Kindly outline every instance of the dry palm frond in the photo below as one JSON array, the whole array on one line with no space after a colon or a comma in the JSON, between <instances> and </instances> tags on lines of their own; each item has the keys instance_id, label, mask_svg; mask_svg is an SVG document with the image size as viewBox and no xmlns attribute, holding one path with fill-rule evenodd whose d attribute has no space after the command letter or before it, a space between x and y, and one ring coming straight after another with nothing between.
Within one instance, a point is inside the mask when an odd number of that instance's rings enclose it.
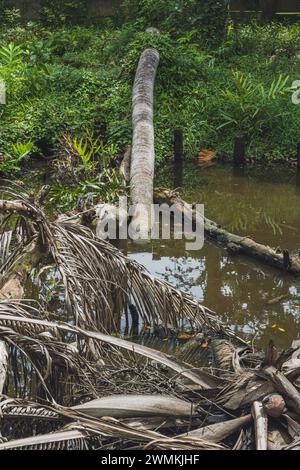
<instances>
[{"instance_id":1,"label":"dry palm frond","mask_svg":"<svg viewBox=\"0 0 300 470\"><path fill-rule=\"evenodd\" d=\"M83 404L72 407L75 409L91 416L99 417L106 416L116 417L118 418L122 417L163 416L189 417L193 415L195 411L191 403L168 396L160 395L116 395L101 398L97 400L93 400Z\"/></svg>"},{"instance_id":2,"label":"dry palm frond","mask_svg":"<svg viewBox=\"0 0 300 470\"><path fill-rule=\"evenodd\" d=\"M3 231L3 232L0 236L0 259L1 265L3 265L7 259L10 251L10 246L12 238L13 231L11 230L6 230L8 231Z\"/></svg>"},{"instance_id":3,"label":"dry palm frond","mask_svg":"<svg viewBox=\"0 0 300 470\"><path fill-rule=\"evenodd\" d=\"M61 417L72 422L56 432L7 442L0 444L0 450L11 449L60 449L95 448L95 442L97 448L103 448L107 439L112 447L115 440L117 440L118 448L135 443L149 448L160 449L204 449L219 450L224 449L224 447L205 440L200 438L181 437L177 439L168 437L155 431L142 429L136 429L116 419L106 417L100 418L90 417L71 408L59 407L55 408L47 407L49 410L53 409Z\"/></svg>"},{"instance_id":4,"label":"dry palm frond","mask_svg":"<svg viewBox=\"0 0 300 470\"><path fill-rule=\"evenodd\" d=\"M69 429L46 434L18 439L6 442L0 444L0 450L88 450L87 438L95 436L95 433L89 433L75 429Z\"/></svg>"},{"instance_id":5,"label":"dry palm frond","mask_svg":"<svg viewBox=\"0 0 300 470\"><path fill-rule=\"evenodd\" d=\"M70 312L79 326L102 331L118 331L121 316L131 303L135 306L139 315L145 323L157 323L170 324L177 327L186 321L196 330L207 328L214 332L221 332L227 336L235 338L234 334L208 309L204 307L197 301L187 294L176 289L165 281L154 278L141 265L125 257L122 253L107 242L97 239L91 230L78 224L71 220L60 220L50 223L40 207L36 205L25 195L19 195L18 199L9 203L22 207L22 219L27 214L44 244L48 248L61 274L65 290L65 299ZM16 197L16 192L5 190L12 197Z\"/></svg>"},{"instance_id":6,"label":"dry palm frond","mask_svg":"<svg viewBox=\"0 0 300 470\"><path fill-rule=\"evenodd\" d=\"M148 324L161 322L178 328L184 321L189 322L193 329L197 330L206 329L240 341L229 328L225 327L213 312L203 306L189 295L178 290L166 282L150 275L144 267L134 261L127 258L109 243L95 238L92 232L88 229L71 222L53 223L49 229L49 245L57 265L61 272L66 292L66 299L78 325L102 331L109 331L118 330L120 318L130 304L135 305L139 316Z\"/></svg>"},{"instance_id":7,"label":"dry palm frond","mask_svg":"<svg viewBox=\"0 0 300 470\"><path fill-rule=\"evenodd\" d=\"M99 358L106 359L111 363L118 360L123 364L126 357L123 351L128 351L152 361L163 365L171 370L176 372L178 376L184 377L204 388L210 388L220 382L206 372L202 374L200 369L193 370L194 368L188 364L178 362L168 355L140 344L131 342L117 337L94 331L89 331L67 323L41 320L36 317L32 316L32 312L38 313L38 311L32 307L27 307L31 313L31 317L25 316L24 305L20 305L15 301L2 301L0 304L0 337L9 339L10 335L16 337L20 334L20 340L45 347L45 339L49 351L51 346L50 338L59 339L60 334L69 335L73 335L79 339L78 345L84 340L84 345L90 346L89 340L96 342L101 353ZM116 353L114 358L112 353ZM60 355L64 358L64 354Z\"/></svg>"},{"instance_id":8,"label":"dry palm frond","mask_svg":"<svg viewBox=\"0 0 300 470\"><path fill-rule=\"evenodd\" d=\"M7 398L3 396L0 402L0 417L9 417L13 418L17 417L32 418L36 418L50 420L56 420L60 417L56 410L41 405L36 403L29 402L25 400Z\"/></svg>"}]
</instances>

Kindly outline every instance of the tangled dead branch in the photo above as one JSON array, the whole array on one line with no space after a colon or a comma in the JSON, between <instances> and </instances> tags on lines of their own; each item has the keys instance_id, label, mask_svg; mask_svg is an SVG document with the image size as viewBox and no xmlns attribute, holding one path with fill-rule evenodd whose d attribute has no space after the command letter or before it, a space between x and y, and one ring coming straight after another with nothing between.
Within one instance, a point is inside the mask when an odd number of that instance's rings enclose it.
<instances>
[{"instance_id":1,"label":"tangled dead branch","mask_svg":"<svg viewBox=\"0 0 300 470\"><path fill-rule=\"evenodd\" d=\"M153 278L142 266L130 260L108 243L97 239L91 230L67 218L50 222L40 204L6 189L7 195L14 198L10 205L2 204L6 211L1 247L2 267L0 314L0 339L9 355L6 379L5 391L14 389L18 395L39 397L39 404L2 397L0 427L3 442L0 449L72 449L140 448L167 449L243 449L255 447L297 448L300 442L299 403L297 356L298 345L267 364L238 338L209 310L190 297L163 281ZM137 342L120 337L120 323L132 306L142 322L149 325L162 325L166 330L190 327L193 332L191 346L206 333L212 334L218 368L200 366L198 356L187 349L182 358L171 356ZM64 289L64 310L52 312L41 305L20 299L24 293L24 282L40 264L45 272L49 264L60 273L59 281ZM283 425L286 430L285 438L279 433ZM252 430L256 429L256 441Z\"/></svg>"}]
</instances>

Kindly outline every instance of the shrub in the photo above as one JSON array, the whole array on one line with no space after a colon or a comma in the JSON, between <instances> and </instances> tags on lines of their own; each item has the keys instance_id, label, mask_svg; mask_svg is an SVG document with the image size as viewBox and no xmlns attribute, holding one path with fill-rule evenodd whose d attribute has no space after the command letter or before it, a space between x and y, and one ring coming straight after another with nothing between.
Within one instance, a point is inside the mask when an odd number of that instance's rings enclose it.
<instances>
[{"instance_id":1,"label":"shrub","mask_svg":"<svg viewBox=\"0 0 300 470\"><path fill-rule=\"evenodd\" d=\"M124 0L123 5L126 18L140 19L144 27L154 26L163 31L168 31L176 36L180 35L184 32L193 31L196 37L201 40L206 44L218 44L223 40L227 18L227 10L228 0L222 0L217 1L209 0L160 0L153 2L153 0Z\"/></svg>"}]
</instances>

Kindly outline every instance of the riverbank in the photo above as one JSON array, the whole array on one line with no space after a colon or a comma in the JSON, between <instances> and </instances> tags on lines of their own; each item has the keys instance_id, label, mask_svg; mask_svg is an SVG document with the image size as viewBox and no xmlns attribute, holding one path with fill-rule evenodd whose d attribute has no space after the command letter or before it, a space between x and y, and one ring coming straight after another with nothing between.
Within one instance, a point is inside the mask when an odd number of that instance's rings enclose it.
<instances>
[{"instance_id":1,"label":"riverbank","mask_svg":"<svg viewBox=\"0 0 300 470\"><path fill-rule=\"evenodd\" d=\"M191 32L175 39L166 30L155 36L140 31L138 23L130 22L121 26L47 28L34 24L3 29L0 44L0 79L4 80L7 90L7 104L1 106L0 150L8 159L0 164L4 171L11 171L8 161L12 160L17 168L22 149L15 149L14 144L28 145L26 158L35 153L56 155L60 153L61 141L68 134L82 136L87 130L109 142L111 158L115 159L131 141L131 89L135 70L140 53L148 45L156 46L161 56L155 90L155 110L156 162L158 169L172 156L173 129L183 128L186 160L196 158L201 150L207 148L229 160L232 155L235 137L243 132L247 137L247 155L250 160L264 163L294 160L299 139L298 124L300 117L300 107L292 103L292 83L300 78L300 60L299 25L262 25L251 24L234 27L229 23L226 38L220 46L214 48L198 42ZM9 55L5 52L7 47L11 48Z\"/></svg>"}]
</instances>

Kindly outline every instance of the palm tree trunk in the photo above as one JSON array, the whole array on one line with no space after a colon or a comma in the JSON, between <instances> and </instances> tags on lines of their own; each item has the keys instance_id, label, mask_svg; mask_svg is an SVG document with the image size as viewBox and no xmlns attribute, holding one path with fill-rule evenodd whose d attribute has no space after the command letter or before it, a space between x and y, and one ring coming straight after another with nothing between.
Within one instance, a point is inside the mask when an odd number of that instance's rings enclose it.
<instances>
[{"instance_id":1,"label":"palm tree trunk","mask_svg":"<svg viewBox=\"0 0 300 470\"><path fill-rule=\"evenodd\" d=\"M153 92L156 73L159 62L159 54L157 50L152 48L147 48L141 55L136 73L133 89L133 111L132 115L133 129L133 135L131 161L130 181L131 187L131 202L134 207L133 218L134 225L139 233L144 233L148 236L150 227L148 218L152 215L153 192L154 164L155 160L154 141L153 112Z\"/></svg>"}]
</instances>

